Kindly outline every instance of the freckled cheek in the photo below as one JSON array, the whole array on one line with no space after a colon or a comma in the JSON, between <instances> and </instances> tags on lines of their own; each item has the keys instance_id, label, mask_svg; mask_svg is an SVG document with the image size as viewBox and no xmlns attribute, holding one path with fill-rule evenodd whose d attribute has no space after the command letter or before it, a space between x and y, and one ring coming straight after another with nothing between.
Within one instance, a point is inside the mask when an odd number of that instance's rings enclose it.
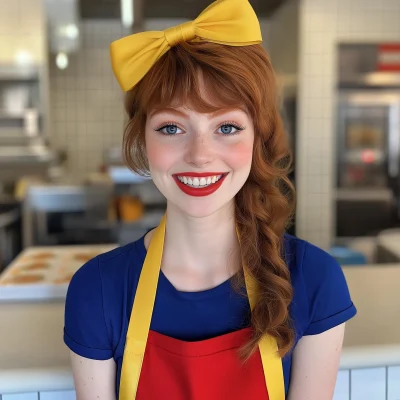
<instances>
[{"instance_id":1,"label":"freckled cheek","mask_svg":"<svg viewBox=\"0 0 400 400\"><path fill-rule=\"evenodd\" d=\"M151 170L159 172L167 172L176 162L179 156L179 152L172 146L169 146L154 140L147 140L146 145L146 151L149 163Z\"/></svg>"},{"instance_id":2,"label":"freckled cheek","mask_svg":"<svg viewBox=\"0 0 400 400\"><path fill-rule=\"evenodd\" d=\"M231 166L234 169L238 169L247 166L251 164L253 149L253 142L241 142L234 145L230 146L225 155L225 159L227 164Z\"/></svg>"}]
</instances>

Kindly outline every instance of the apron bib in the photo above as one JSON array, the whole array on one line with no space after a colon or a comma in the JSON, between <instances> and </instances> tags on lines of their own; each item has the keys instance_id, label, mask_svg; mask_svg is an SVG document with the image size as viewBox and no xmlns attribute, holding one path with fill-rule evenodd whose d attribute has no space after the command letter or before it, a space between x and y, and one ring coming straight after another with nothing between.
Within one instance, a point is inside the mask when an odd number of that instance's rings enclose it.
<instances>
[{"instance_id":1,"label":"apron bib","mask_svg":"<svg viewBox=\"0 0 400 400\"><path fill-rule=\"evenodd\" d=\"M282 364L275 338L265 334L259 344L259 348L245 364L238 357L237 351L250 337L252 329L248 328L207 340L192 342L185 342L151 331L150 327L163 253L165 235L166 217L164 216L154 233L143 265L131 313L124 352L120 383L119 400L157 400L161 399L182 400L241 400L246 399L269 400L284 400L285 396ZM255 281L244 270L247 291L251 308L254 306L256 293Z\"/></svg>"}]
</instances>

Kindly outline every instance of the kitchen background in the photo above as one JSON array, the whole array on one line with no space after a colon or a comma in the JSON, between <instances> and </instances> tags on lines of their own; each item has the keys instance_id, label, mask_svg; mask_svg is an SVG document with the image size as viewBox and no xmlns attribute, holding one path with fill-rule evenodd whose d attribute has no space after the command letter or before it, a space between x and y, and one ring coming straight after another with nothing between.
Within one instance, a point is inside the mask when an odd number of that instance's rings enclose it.
<instances>
[{"instance_id":1,"label":"kitchen background","mask_svg":"<svg viewBox=\"0 0 400 400\"><path fill-rule=\"evenodd\" d=\"M75 397L66 351L61 340L63 299L70 278L74 271L95 254L134 240L157 223L166 203L151 181L137 176L124 167L120 152L125 119L122 94L112 73L109 58L109 43L134 31L164 29L196 16L211 0L24 0L0 0L0 355L0 400L42 399L69 400ZM400 325L393 316L400 312L396 284L400 273L400 0L252 0L252 4L260 18L265 47L269 53L282 89L282 112L293 149L295 163L292 175L298 198L295 221L288 231L329 251L342 265L359 313L349 324L334 400L392 400L400 398ZM22 333L30 332L33 345L21 347Z\"/></svg>"}]
</instances>

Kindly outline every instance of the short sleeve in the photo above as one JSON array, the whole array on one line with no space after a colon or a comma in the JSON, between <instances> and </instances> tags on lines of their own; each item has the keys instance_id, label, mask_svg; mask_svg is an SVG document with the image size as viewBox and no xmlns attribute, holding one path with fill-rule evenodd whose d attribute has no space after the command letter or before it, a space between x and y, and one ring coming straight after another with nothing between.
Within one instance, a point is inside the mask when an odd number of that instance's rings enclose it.
<instances>
[{"instance_id":1,"label":"short sleeve","mask_svg":"<svg viewBox=\"0 0 400 400\"><path fill-rule=\"evenodd\" d=\"M357 311L351 299L349 291L342 268L334 258L322 250L308 243L307 242L305 250L302 267L304 281L308 298L309 310L309 324L303 335L313 335L321 333L345 322L353 317Z\"/></svg>"},{"instance_id":2,"label":"short sleeve","mask_svg":"<svg viewBox=\"0 0 400 400\"><path fill-rule=\"evenodd\" d=\"M75 353L83 357L92 359L101 360L109 359L113 356L112 345L106 323L103 304L102 285L98 258L94 258L88 262L75 273L69 285L66 299L65 312L64 341L67 346Z\"/></svg>"}]
</instances>

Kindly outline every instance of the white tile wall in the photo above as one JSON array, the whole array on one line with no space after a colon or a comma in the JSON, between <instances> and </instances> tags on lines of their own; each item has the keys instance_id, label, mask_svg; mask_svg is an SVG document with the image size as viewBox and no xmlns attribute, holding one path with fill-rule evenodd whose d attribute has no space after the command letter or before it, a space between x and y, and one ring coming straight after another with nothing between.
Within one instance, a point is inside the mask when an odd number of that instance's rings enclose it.
<instances>
[{"instance_id":1,"label":"white tile wall","mask_svg":"<svg viewBox=\"0 0 400 400\"><path fill-rule=\"evenodd\" d=\"M383 0L379 2L374 0L301 0L300 5L299 86L299 107L298 111L296 183L298 197L296 226L298 235L326 249L332 244L335 220L333 199L335 182L334 164L335 160L335 103L334 88L336 77L336 43L343 41L400 41L400 0Z\"/></svg>"},{"instance_id":2,"label":"white tile wall","mask_svg":"<svg viewBox=\"0 0 400 400\"><path fill-rule=\"evenodd\" d=\"M109 56L109 44L125 34L119 21L105 21L83 21L81 25L82 45L78 52L70 55L68 69L60 70L56 67L53 54L50 58L50 85L51 123L50 140L55 148L67 150L68 155L68 165L71 173L78 176L95 170L101 165L103 150L115 145L121 145L124 121L123 106L123 95L113 76Z\"/></svg>"},{"instance_id":3,"label":"white tile wall","mask_svg":"<svg viewBox=\"0 0 400 400\"><path fill-rule=\"evenodd\" d=\"M298 16L299 8L299 4L298 0L287 0L276 12L270 22L268 42L267 50L269 51L273 66L277 74L281 76L292 76L297 74L298 66L298 38L299 20Z\"/></svg>"}]
</instances>

